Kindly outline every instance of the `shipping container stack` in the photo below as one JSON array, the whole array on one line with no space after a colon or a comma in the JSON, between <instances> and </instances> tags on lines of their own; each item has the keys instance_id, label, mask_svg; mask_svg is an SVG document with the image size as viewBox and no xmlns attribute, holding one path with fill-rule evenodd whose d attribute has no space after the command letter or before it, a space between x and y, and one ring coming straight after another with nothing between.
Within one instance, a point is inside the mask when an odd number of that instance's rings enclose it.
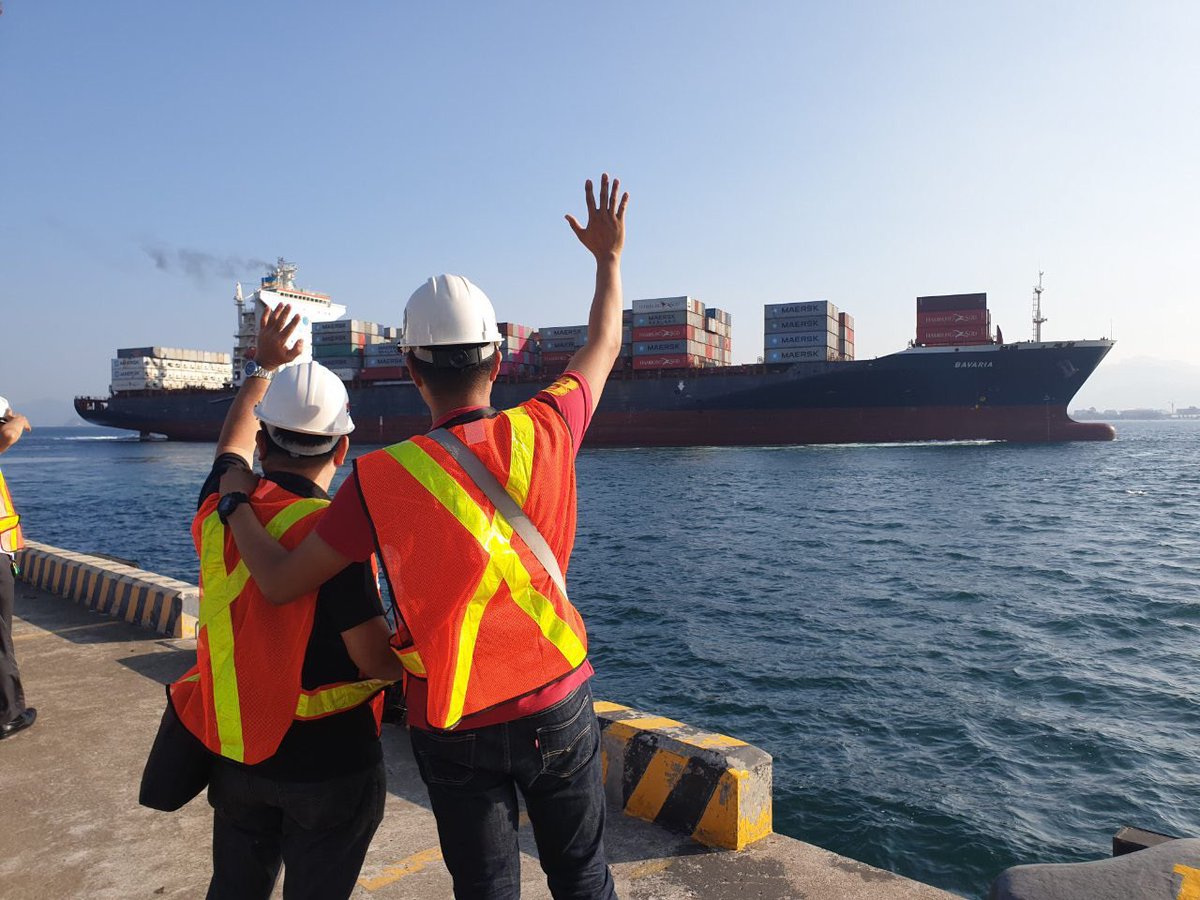
<instances>
[{"instance_id":1,"label":"shipping container stack","mask_svg":"<svg viewBox=\"0 0 1200 900\"><path fill-rule=\"evenodd\" d=\"M539 368L543 375L558 375L564 370L576 351L586 344L588 325L581 325L541 327L536 334L539 353Z\"/></svg>"},{"instance_id":2,"label":"shipping container stack","mask_svg":"<svg viewBox=\"0 0 1200 900\"><path fill-rule=\"evenodd\" d=\"M501 345L502 358L500 375L525 376L536 374L537 369L536 345L534 339L534 329L530 326L506 322L502 322L497 325L502 338Z\"/></svg>"},{"instance_id":3,"label":"shipping container stack","mask_svg":"<svg viewBox=\"0 0 1200 900\"><path fill-rule=\"evenodd\" d=\"M622 340L620 353L614 369L621 370L631 370L633 363L633 332L634 314L632 309L622 309Z\"/></svg>"},{"instance_id":4,"label":"shipping container stack","mask_svg":"<svg viewBox=\"0 0 1200 900\"><path fill-rule=\"evenodd\" d=\"M838 316L838 351L842 360L851 361L855 359L855 344L854 321L853 317L847 313L841 311Z\"/></svg>"},{"instance_id":5,"label":"shipping container stack","mask_svg":"<svg viewBox=\"0 0 1200 900\"><path fill-rule=\"evenodd\" d=\"M140 390L174 390L190 388L220 389L232 383L232 357L228 353L161 347L118 348L116 359L112 359L112 379L111 388L113 392Z\"/></svg>"},{"instance_id":6,"label":"shipping container stack","mask_svg":"<svg viewBox=\"0 0 1200 900\"><path fill-rule=\"evenodd\" d=\"M987 308L986 293L917 297L917 325L916 344L926 346L957 346L987 344L992 343L990 313Z\"/></svg>"},{"instance_id":7,"label":"shipping container stack","mask_svg":"<svg viewBox=\"0 0 1200 900\"><path fill-rule=\"evenodd\" d=\"M730 313L715 307L707 307L705 311L705 323L706 339L711 348L718 365L723 366L732 365L732 317Z\"/></svg>"},{"instance_id":8,"label":"shipping container stack","mask_svg":"<svg viewBox=\"0 0 1200 900\"><path fill-rule=\"evenodd\" d=\"M363 381L385 381L408 380L408 375L403 354L398 345L400 328L381 326L379 330L379 341L369 342L364 346L363 367L359 376Z\"/></svg>"},{"instance_id":9,"label":"shipping container stack","mask_svg":"<svg viewBox=\"0 0 1200 900\"><path fill-rule=\"evenodd\" d=\"M641 299L632 302L632 368L638 371L688 369L719 365L717 333L706 330L705 304L691 296Z\"/></svg>"},{"instance_id":10,"label":"shipping container stack","mask_svg":"<svg viewBox=\"0 0 1200 900\"><path fill-rule=\"evenodd\" d=\"M836 306L827 300L769 304L764 305L764 360L771 364L838 360L844 356L846 344L842 336L843 319ZM846 316L850 351L853 352L853 318Z\"/></svg>"},{"instance_id":11,"label":"shipping container stack","mask_svg":"<svg viewBox=\"0 0 1200 900\"><path fill-rule=\"evenodd\" d=\"M380 326L360 320L341 319L328 322L313 323L313 359L328 368L344 381L351 381L358 378L363 367L364 349L368 342L368 338L377 339Z\"/></svg>"}]
</instances>

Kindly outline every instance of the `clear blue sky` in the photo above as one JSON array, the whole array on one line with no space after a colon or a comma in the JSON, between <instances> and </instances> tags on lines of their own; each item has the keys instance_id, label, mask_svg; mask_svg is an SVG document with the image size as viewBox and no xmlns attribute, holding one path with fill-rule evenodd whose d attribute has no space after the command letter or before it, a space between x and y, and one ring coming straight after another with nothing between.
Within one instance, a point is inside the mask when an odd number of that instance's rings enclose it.
<instances>
[{"instance_id":1,"label":"clear blue sky","mask_svg":"<svg viewBox=\"0 0 1200 900\"><path fill-rule=\"evenodd\" d=\"M1048 338L1100 337L1113 328L1120 343L1110 361L1143 357L1199 363L1200 305L1200 4L1087 2L567 3L439 4L121 0L113 3L5 0L0 26L0 392L13 399L104 392L115 347L154 344L229 350L233 328L232 281L256 279L254 260L284 255L298 264L300 285L330 293L356 317L396 324L408 293L430 273L460 271L485 287L502 317L535 325L583 322L591 290L590 262L561 217L582 210L581 181L607 168L633 193L625 267L626 298L687 293L733 311L736 360L760 354L762 303L827 298L857 317L860 357L900 350L912 334L917 294L984 290L1007 339L1028 338L1030 287L1045 268Z\"/></svg>"}]
</instances>

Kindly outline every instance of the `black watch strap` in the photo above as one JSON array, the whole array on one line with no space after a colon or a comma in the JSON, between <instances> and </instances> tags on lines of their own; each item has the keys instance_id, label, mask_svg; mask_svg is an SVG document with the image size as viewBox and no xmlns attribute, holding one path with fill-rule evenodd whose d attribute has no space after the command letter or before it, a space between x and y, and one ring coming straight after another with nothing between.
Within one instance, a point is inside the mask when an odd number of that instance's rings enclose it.
<instances>
[{"instance_id":1,"label":"black watch strap","mask_svg":"<svg viewBox=\"0 0 1200 900\"><path fill-rule=\"evenodd\" d=\"M249 503L250 497L244 492L238 491L234 491L221 496L217 505L217 511L218 517L222 524L227 524L227 519L237 507L244 503Z\"/></svg>"}]
</instances>

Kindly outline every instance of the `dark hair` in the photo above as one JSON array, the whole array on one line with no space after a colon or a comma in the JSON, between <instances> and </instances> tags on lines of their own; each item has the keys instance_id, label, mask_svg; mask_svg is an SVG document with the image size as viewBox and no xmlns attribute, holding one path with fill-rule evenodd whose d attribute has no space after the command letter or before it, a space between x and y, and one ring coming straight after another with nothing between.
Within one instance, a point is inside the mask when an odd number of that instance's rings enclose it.
<instances>
[{"instance_id":1,"label":"dark hair","mask_svg":"<svg viewBox=\"0 0 1200 900\"><path fill-rule=\"evenodd\" d=\"M326 452L313 455L294 455L288 450L278 444L272 437L265 425L259 428L265 440L266 450L263 458L275 456L297 461L325 462L332 458L338 446L337 442ZM328 442L330 436L322 435L314 435L275 427L275 431L284 440L296 446L305 448L321 446Z\"/></svg>"},{"instance_id":2,"label":"dark hair","mask_svg":"<svg viewBox=\"0 0 1200 900\"><path fill-rule=\"evenodd\" d=\"M494 356L489 356L479 362L460 368L438 366L420 359L410 350L407 355L406 362L410 369L419 375L433 393L439 396L456 395L473 392L488 385ZM438 347L440 351L452 352L457 349L471 349L487 345L472 344Z\"/></svg>"}]
</instances>

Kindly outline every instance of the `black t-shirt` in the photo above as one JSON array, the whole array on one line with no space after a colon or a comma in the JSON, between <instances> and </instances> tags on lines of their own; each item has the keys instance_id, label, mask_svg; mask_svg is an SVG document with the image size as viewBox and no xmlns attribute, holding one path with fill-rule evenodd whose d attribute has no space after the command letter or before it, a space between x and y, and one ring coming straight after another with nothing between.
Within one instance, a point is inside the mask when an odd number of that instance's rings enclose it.
<instances>
[{"instance_id":1,"label":"black t-shirt","mask_svg":"<svg viewBox=\"0 0 1200 900\"><path fill-rule=\"evenodd\" d=\"M360 771L381 761L382 755L373 713L367 703L350 710L310 721L293 721L274 756L250 768L257 774L283 781L316 781ZM354 562L320 587L313 623L302 669L302 687L309 691L331 683L360 680L359 671L346 650L340 634L384 613L378 588L369 564ZM287 491L303 498L329 499L328 494L310 480L288 472L267 472L264 476ZM246 468L246 462L234 453L219 455L201 491L198 506L219 490L220 477L230 468Z\"/></svg>"}]
</instances>

